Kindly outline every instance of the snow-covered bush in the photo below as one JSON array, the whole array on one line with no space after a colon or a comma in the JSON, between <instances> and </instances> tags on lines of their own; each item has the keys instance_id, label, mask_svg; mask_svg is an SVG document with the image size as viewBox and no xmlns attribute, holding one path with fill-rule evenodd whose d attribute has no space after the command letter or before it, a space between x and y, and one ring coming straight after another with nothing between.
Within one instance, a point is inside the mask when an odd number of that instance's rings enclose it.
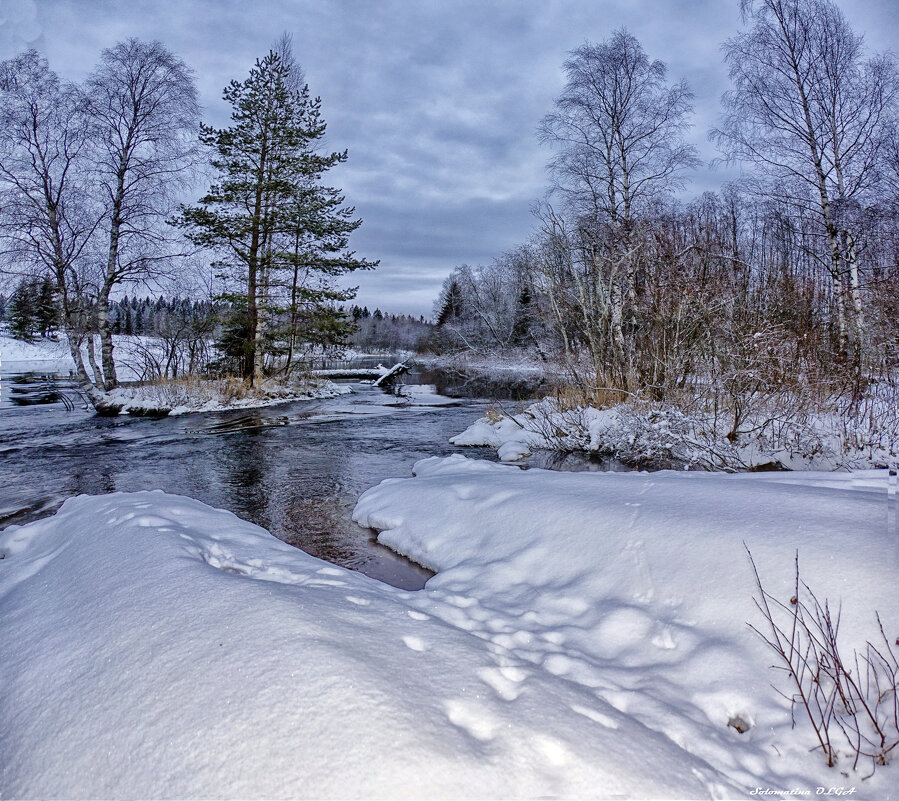
<instances>
[{"instance_id":1,"label":"snow-covered bush","mask_svg":"<svg viewBox=\"0 0 899 801\"><path fill-rule=\"evenodd\" d=\"M699 403L678 405L636 398L601 409L588 405L569 405L569 397L546 398L516 414L505 413L481 419L450 441L458 445L486 445L498 448L502 460L513 461L529 454L534 449L589 452L616 457L619 461L641 467L684 468L736 471L765 467L792 469L835 469L893 464L899 451L899 399L891 389L882 388L859 402L838 398L826 403L804 405L797 403L787 409L774 402L756 405L751 416L743 416L740 430L735 433L731 416Z\"/></svg>"}]
</instances>

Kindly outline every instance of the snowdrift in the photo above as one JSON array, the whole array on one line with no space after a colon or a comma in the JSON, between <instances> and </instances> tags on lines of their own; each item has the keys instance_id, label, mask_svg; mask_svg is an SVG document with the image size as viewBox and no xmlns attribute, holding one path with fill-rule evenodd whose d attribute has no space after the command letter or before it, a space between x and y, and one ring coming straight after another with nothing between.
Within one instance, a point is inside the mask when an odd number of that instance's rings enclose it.
<instances>
[{"instance_id":1,"label":"snowdrift","mask_svg":"<svg viewBox=\"0 0 899 801\"><path fill-rule=\"evenodd\" d=\"M185 498L154 492L71 498L55 516L0 533L0 788L4 797L129 798L740 798L760 788L786 791L836 787L867 799L895 798L895 766L887 765L865 782L841 760L836 769L825 768L800 717L791 731L789 705L772 687L771 657L745 624L753 616L751 575L741 541L747 541L772 592L789 591L794 547L799 549L804 578L831 601L842 600L847 645L872 636L875 608L893 632L899 616L895 585L897 535L887 530L886 477L883 473L727 476L703 474L557 474L449 457L418 462L413 478L386 481L362 495L354 515L393 547L440 571L421 592L401 591L314 559L231 514ZM752 725L743 735L727 724L734 714Z\"/></svg>"},{"instance_id":2,"label":"snowdrift","mask_svg":"<svg viewBox=\"0 0 899 801\"><path fill-rule=\"evenodd\" d=\"M716 770L574 684L559 679L431 612L428 595L403 592L307 556L227 512L159 492L71 498L54 517L0 533L0 771L4 798L338 798L697 797L740 794ZM437 612L449 604L466 621L465 597L435 599Z\"/></svg>"},{"instance_id":3,"label":"snowdrift","mask_svg":"<svg viewBox=\"0 0 899 801\"><path fill-rule=\"evenodd\" d=\"M794 691L782 674L768 669L776 658L746 624L765 625L753 602L754 580L745 547L750 547L767 590L788 603L793 591L795 551L799 553L801 576L821 599L842 607L841 641L844 657L880 638L874 611L879 610L891 642L899 636L899 595L896 590L899 538L894 510L889 509L886 472L716 474L665 471L657 473L561 473L520 468L455 457L419 461L412 479L388 480L361 496L354 518L381 531L380 541L439 573L426 585L431 614L467 629L487 645L584 690L583 712L600 723L625 719L641 723L716 770L747 794L758 788L815 792L835 786L869 798L897 798L895 766L880 767L872 779L870 760L852 772L852 755L844 748L836 768L828 769L821 754L809 752L818 743L800 708L792 730L790 703L777 693ZM741 735L729 723L746 721L751 727Z\"/></svg>"}]
</instances>

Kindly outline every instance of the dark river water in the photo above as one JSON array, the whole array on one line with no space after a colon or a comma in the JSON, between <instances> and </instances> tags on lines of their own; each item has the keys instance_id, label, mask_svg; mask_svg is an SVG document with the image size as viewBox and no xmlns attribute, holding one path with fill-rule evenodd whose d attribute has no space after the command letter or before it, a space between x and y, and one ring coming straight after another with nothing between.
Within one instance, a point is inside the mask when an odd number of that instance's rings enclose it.
<instances>
[{"instance_id":1,"label":"dark river water","mask_svg":"<svg viewBox=\"0 0 899 801\"><path fill-rule=\"evenodd\" d=\"M389 477L410 476L413 463L424 457L461 452L472 457L496 459L494 450L483 448L455 448L447 440L483 414L486 401L441 398L424 387L409 387L410 398L398 398L361 383L350 384L355 393L333 399L295 402L261 409L188 415L156 419L130 417L98 418L79 404L72 410L54 396L54 385L35 378L4 376L0 393L0 528L46 516L72 495L155 489L185 495L228 510L271 531L277 537L317 556L406 589L420 588L431 574L376 543L374 532L355 525L350 518L355 501L364 490Z\"/></svg>"}]
</instances>

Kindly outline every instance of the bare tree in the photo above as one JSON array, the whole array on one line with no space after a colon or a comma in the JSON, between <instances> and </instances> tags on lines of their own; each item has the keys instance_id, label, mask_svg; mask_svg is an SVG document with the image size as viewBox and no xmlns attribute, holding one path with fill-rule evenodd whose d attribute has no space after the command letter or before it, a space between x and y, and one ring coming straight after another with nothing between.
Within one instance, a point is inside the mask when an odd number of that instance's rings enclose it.
<instances>
[{"instance_id":1,"label":"bare tree","mask_svg":"<svg viewBox=\"0 0 899 801\"><path fill-rule=\"evenodd\" d=\"M636 325L635 308L641 252L645 243L639 221L652 202L680 185L684 170L697 164L695 149L683 142L683 134L688 125L692 96L684 81L669 86L664 63L650 60L637 39L623 28L600 44L587 43L574 50L565 65L568 81L556 104L556 111L542 120L541 138L559 148L551 165L556 181L555 190L565 196L567 209L575 218L572 232L584 267L581 273L585 280L579 291L584 300L590 299L591 309L583 309L586 326L604 328L609 332L588 331L587 341L607 338L623 384L630 383L628 332ZM601 354L593 348L594 360Z\"/></svg>"},{"instance_id":2,"label":"bare tree","mask_svg":"<svg viewBox=\"0 0 899 801\"><path fill-rule=\"evenodd\" d=\"M4 261L19 270L26 269L51 277L57 290L62 321L80 382L92 401L98 402L101 394L88 377L80 350L88 334L84 266L96 229L102 218L102 208L90 205L88 189L84 186L84 159L88 133L76 88L62 83L36 51L30 50L0 65L0 237Z\"/></svg>"},{"instance_id":3,"label":"bare tree","mask_svg":"<svg viewBox=\"0 0 899 801\"><path fill-rule=\"evenodd\" d=\"M148 280L166 269L175 254L171 231L164 222L174 214L179 191L187 186L191 167L198 159L199 108L192 70L159 42L145 42L132 38L104 51L99 64L86 83L86 112L90 125L95 174L102 188L108 236L107 254L97 282L97 323L102 345L104 383L107 390L116 385L112 337L108 311L109 295L114 286L126 281Z\"/></svg>"},{"instance_id":4,"label":"bare tree","mask_svg":"<svg viewBox=\"0 0 899 801\"><path fill-rule=\"evenodd\" d=\"M896 70L890 57L863 58L863 43L831 0L742 0L742 12L751 27L725 43L724 50L734 88L724 95L725 120L712 135L730 160L754 163L761 171L763 192L793 206L815 210L826 246L824 259L832 284L840 351L846 353L851 332L859 355L865 328L858 265L857 236L852 211L876 187L886 139L885 123L897 96Z\"/></svg>"}]
</instances>

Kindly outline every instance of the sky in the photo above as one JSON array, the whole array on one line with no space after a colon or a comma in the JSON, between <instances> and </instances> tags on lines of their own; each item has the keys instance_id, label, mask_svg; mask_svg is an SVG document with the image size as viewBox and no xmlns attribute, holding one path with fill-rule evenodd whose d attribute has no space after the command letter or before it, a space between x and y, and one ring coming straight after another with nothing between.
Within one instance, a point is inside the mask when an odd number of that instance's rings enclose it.
<instances>
[{"instance_id":1,"label":"sky","mask_svg":"<svg viewBox=\"0 0 899 801\"><path fill-rule=\"evenodd\" d=\"M285 31L293 36L294 51L314 95L320 96L331 149L349 151L349 160L328 173L328 183L341 188L364 222L350 242L357 255L381 261L375 272L353 274L352 283L360 286L357 302L387 311L429 315L443 279L457 264L487 264L504 251L527 240L536 225L530 208L546 193L548 150L537 141L536 129L564 85L565 54L587 41L599 42L623 25L640 40L649 57L666 62L671 80L686 79L695 95L694 126L688 136L707 163L693 174L686 196L717 189L733 174L708 164L717 155L706 134L718 119L721 95L729 85L719 46L740 28L739 0L254 0L0 0L0 59L32 46L42 52L61 77L79 81L90 72L102 50L129 36L160 40L194 69L207 123L226 126L230 109L220 95L229 80L242 79ZM899 2L895 0L842 0L841 7L872 50L899 50Z\"/></svg>"}]
</instances>

